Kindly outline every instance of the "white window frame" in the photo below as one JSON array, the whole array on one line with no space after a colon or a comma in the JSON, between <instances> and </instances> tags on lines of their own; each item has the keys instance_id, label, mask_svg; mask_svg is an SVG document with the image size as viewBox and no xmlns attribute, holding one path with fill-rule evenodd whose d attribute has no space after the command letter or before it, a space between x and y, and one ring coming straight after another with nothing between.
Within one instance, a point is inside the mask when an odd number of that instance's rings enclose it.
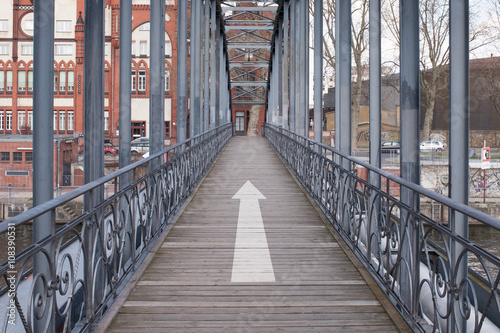
<instances>
[{"instance_id":1,"label":"white window frame","mask_svg":"<svg viewBox=\"0 0 500 333\"><path fill-rule=\"evenodd\" d=\"M8 26L9 21L6 19L0 19L0 32L7 32L9 31Z\"/></svg>"},{"instance_id":2,"label":"white window frame","mask_svg":"<svg viewBox=\"0 0 500 333\"><path fill-rule=\"evenodd\" d=\"M55 47L55 55L73 55L73 45L71 44L56 44Z\"/></svg>"},{"instance_id":3,"label":"white window frame","mask_svg":"<svg viewBox=\"0 0 500 333\"><path fill-rule=\"evenodd\" d=\"M67 91L69 92L73 92L74 90L74 71L70 70L68 71L67 72L68 76L68 80L67 85L68 83Z\"/></svg>"},{"instance_id":4,"label":"white window frame","mask_svg":"<svg viewBox=\"0 0 500 333\"><path fill-rule=\"evenodd\" d=\"M136 41L132 41L131 44L131 51L132 57L135 57L136 55Z\"/></svg>"},{"instance_id":5,"label":"white window frame","mask_svg":"<svg viewBox=\"0 0 500 333\"><path fill-rule=\"evenodd\" d=\"M169 58L172 57L172 43L169 41L165 41L165 56Z\"/></svg>"},{"instance_id":6,"label":"white window frame","mask_svg":"<svg viewBox=\"0 0 500 333\"><path fill-rule=\"evenodd\" d=\"M137 71L133 70L131 72L131 91L134 92L136 91L136 72Z\"/></svg>"},{"instance_id":7,"label":"white window frame","mask_svg":"<svg viewBox=\"0 0 500 333\"><path fill-rule=\"evenodd\" d=\"M147 56L148 54L148 45L147 41L140 41L140 56Z\"/></svg>"},{"instance_id":8,"label":"white window frame","mask_svg":"<svg viewBox=\"0 0 500 333\"><path fill-rule=\"evenodd\" d=\"M28 19L24 20L24 30L27 31L33 31L34 29L34 20L32 19Z\"/></svg>"},{"instance_id":9,"label":"white window frame","mask_svg":"<svg viewBox=\"0 0 500 333\"><path fill-rule=\"evenodd\" d=\"M0 130L3 131L4 127L4 111L0 111Z\"/></svg>"},{"instance_id":10,"label":"white window frame","mask_svg":"<svg viewBox=\"0 0 500 333\"><path fill-rule=\"evenodd\" d=\"M104 111L104 131L109 131L109 111Z\"/></svg>"},{"instance_id":11,"label":"white window frame","mask_svg":"<svg viewBox=\"0 0 500 333\"><path fill-rule=\"evenodd\" d=\"M33 111L28 111L27 125L30 127L31 130L33 127Z\"/></svg>"},{"instance_id":12,"label":"white window frame","mask_svg":"<svg viewBox=\"0 0 500 333\"><path fill-rule=\"evenodd\" d=\"M22 126L26 124L26 115L25 111L18 111L17 114L18 121L17 124L17 129L20 130Z\"/></svg>"},{"instance_id":13,"label":"white window frame","mask_svg":"<svg viewBox=\"0 0 500 333\"><path fill-rule=\"evenodd\" d=\"M0 55L9 55L10 49L9 44L0 44Z\"/></svg>"},{"instance_id":14,"label":"white window frame","mask_svg":"<svg viewBox=\"0 0 500 333\"><path fill-rule=\"evenodd\" d=\"M68 117L67 122L68 120L68 125L67 127L68 131L73 131L74 127L73 128L74 116L74 112L72 111L68 111Z\"/></svg>"},{"instance_id":15,"label":"white window frame","mask_svg":"<svg viewBox=\"0 0 500 333\"><path fill-rule=\"evenodd\" d=\"M5 84L5 72L4 70L0 70L0 92L4 92Z\"/></svg>"},{"instance_id":16,"label":"white window frame","mask_svg":"<svg viewBox=\"0 0 500 333\"><path fill-rule=\"evenodd\" d=\"M6 130L12 130L12 111L6 111Z\"/></svg>"},{"instance_id":17,"label":"white window frame","mask_svg":"<svg viewBox=\"0 0 500 333\"><path fill-rule=\"evenodd\" d=\"M29 44L22 44L21 47L21 54L24 55L33 55L33 44L31 43Z\"/></svg>"},{"instance_id":18,"label":"white window frame","mask_svg":"<svg viewBox=\"0 0 500 333\"><path fill-rule=\"evenodd\" d=\"M12 92L13 88L13 71L11 70L7 70L6 73L7 78L6 79L6 91L9 92L9 91ZM10 75L10 79L9 77Z\"/></svg>"},{"instance_id":19,"label":"white window frame","mask_svg":"<svg viewBox=\"0 0 500 333\"><path fill-rule=\"evenodd\" d=\"M170 92L170 70L165 70L165 92Z\"/></svg>"},{"instance_id":20,"label":"white window frame","mask_svg":"<svg viewBox=\"0 0 500 333\"><path fill-rule=\"evenodd\" d=\"M147 22L143 24L139 27L140 32L141 31L150 31L150 22Z\"/></svg>"},{"instance_id":21,"label":"white window frame","mask_svg":"<svg viewBox=\"0 0 500 333\"><path fill-rule=\"evenodd\" d=\"M138 73L138 91L145 92L146 90L146 85L147 77L146 70L140 70Z\"/></svg>"},{"instance_id":22,"label":"white window frame","mask_svg":"<svg viewBox=\"0 0 500 333\"><path fill-rule=\"evenodd\" d=\"M61 32L65 33L74 31L73 30L72 20L57 20L56 23L56 32Z\"/></svg>"},{"instance_id":23,"label":"white window frame","mask_svg":"<svg viewBox=\"0 0 500 333\"><path fill-rule=\"evenodd\" d=\"M28 70L28 75L27 88L28 92L33 92L33 70Z\"/></svg>"},{"instance_id":24,"label":"white window frame","mask_svg":"<svg viewBox=\"0 0 500 333\"><path fill-rule=\"evenodd\" d=\"M59 111L59 130L64 131L65 129L65 111Z\"/></svg>"},{"instance_id":25,"label":"white window frame","mask_svg":"<svg viewBox=\"0 0 500 333\"><path fill-rule=\"evenodd\" d=\"M59 91L63 93L66 91L66 71L64 70L60 70L59 73Z\"/></svg>"},{"instance_id":26,"label":"white window frame","mask_svg":"<svg viewBox=\"0 0 500 333\"><path fill-rule=\"evenodd\" d=\"M54 111L53 114L53 130L57 130L57 127L58 115L57 111Z\"/></svg>"},{"instance_id":27,"label":"white window frame","mask_svg":"<svg viewBox=\"0 0 500 333\"><path fill-rule=\"evenodd\" d=\"M55 70L54 71L54 82L53 80L54 85L53 90L54 88L54 93L57 93L58 91L59 72Z\"/></svg>"},{"instance_id":28,"label":"white window frame","mask_svg":"<svg viewBox=\"0 0 500 333\"><path fill-rule=\"evenodd\" d=\"M25 91L26 91L27 82L26 81L26 72L25 70L22 70L18 71L18 91L24 92Z\"/></svg>"}]
</instances>

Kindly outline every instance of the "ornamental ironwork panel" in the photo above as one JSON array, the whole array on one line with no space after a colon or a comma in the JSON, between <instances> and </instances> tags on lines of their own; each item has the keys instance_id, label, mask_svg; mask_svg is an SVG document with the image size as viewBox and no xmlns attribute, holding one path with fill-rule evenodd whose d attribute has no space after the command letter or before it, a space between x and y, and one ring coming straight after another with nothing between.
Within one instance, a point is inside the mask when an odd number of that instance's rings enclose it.
<instances>
[{"instance_id":1,"label":"ornamental ironwork panel","mask_svg":"<svg viewBox=\"0 0 500 333\"><path fill-rule=\"evenodd\" d=\"M0 267L0 332L20 331L33 332L41 327L44 332L50 327L63 332L91 330L109 307L152 246L233 136L232 124L227 124L171 147L19 215L0 224L0 235L5 241L5 253L0 254L2 263ZM56 229L54 234L39 243L19 244L20 233L26 232L34 218L48 212L55 215L61 206L102 197L105 185L111 194L93 207ZM33 266L35 261L46 268L46 273L39 273L33 276ZM119 190L120 177L130 177L130 185Z\"/></svg>"},{"instance_id":2,"label":"ornamental ironwork panel","mask_svg":"<svg viewBox=\"0 0 500 333\"><path fill-rule=\"evenodd\" d=\"M497 332L500 326L500 260L496 255L453 233L449 227L460 213L466 216L471 221L500 231L499 220L374 167L366 163L345 155L334 149L270 124L263 124L264 135L318 205L332 225L372 275L380 287L414 330L438 332L463 332L462 322L466 323L468 332ZM448 213L448 221L437 222L418 209L419 202L434 201L444 206ZM415 209L400 201L400 194L404 191L416 199ZM380 179L380 187L373 186L371 180L376 178ZM468 274L459 275L465 264Z\"/></svg>"}]
</instances>

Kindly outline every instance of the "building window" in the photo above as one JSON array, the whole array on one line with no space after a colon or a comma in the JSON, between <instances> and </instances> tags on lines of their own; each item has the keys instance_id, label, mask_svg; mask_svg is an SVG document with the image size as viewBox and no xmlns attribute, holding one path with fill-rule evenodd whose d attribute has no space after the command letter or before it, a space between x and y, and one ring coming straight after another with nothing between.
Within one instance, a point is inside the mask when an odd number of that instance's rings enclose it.
<instances>
[{"instance_id":1,"label":"building window","mask_svg":"<svg viewBox=\"0 0 500 333\"><path fill-rule=\"evenodd\" d=\"M68 131L73 131L74 114L73 111L68 111Z\"/></svg>"},{"instance_id":2,"label":"building window","mask_svg":"<svg viewBox=\"0 0 500 333\"><path fill-rule=\"evenodd\" d=\"M167 57L171 57L172 55L172 46L170 41L165 41L165 56Z\"/></svg>"},{"instance_id":3,"label":"building window","mask_svg":"<svg viewBox=\"0 0 500 333\"><path fill-rule=\"evenodd\" d=\"M13 88L13 72L11 71L6 71L6 91L8 92L12 92Z\"/></svg>"},{"instance_id":4,"label":"building window","mask_svg":"<svg viewBox=\"0 0 500 333\"><path fill-rule=\"evenodd\" d=\"M72 93L74 90L74 71L68 71L68 88L67 86L68 93Z\"/></svg>"},{"instance_id":5,"label":"building window","mask_svg":"<svg viewBox=\"0 0 500 333\"><path fill-rule=\"evenodd\" d=\"M104 111L104 131L109 131L109 111Z\"/></svg>"},{"instance_id":6,"label":"building window","mask_svg":"<svg viewBox=\"0 0 500 333\"><path fill-rule=\"evenodd\" d=\"M148 22L143 24L139 27L140 32L141 31L149 31L150 29L150 22Z\"/></svg>"},{"instance_id":7,"label":"building window","mask_svg":"<svg viewBox=\"0 0 500 333\"><path fill-rule=\"evenodd\" d=\"M54 131L57 130L57 111L54 111L53 114L53 129Z\"/></svg>"},{"instance_id":8,"label":"building window","mask_svg":"<svg viewBox=\"0 0 500 333\"><path fill-rule=\"evenodd\" d=\"M28 115L27 124L30 129L32 128L33 122L33 111L28 111Z\"/></svg>"},{"instance_id":9,"label":"building window","mask_svg":"<svg viewBox=\"0 0 500 333\"><path fill-rule=\"evenodd\" d=\"M9 44L0 44L0 55L8 55L9 53Z\"/></svg>"},{"instance_id":10,"label":"building window","mask_svg":"<svg viewBox=\"0 0 500 333\"><path fill-rule=\"evenodd\" d=\"M5 82L5 78L4 76L5 74L3 70L0 70L0 93L3 93L4 92Z\"/></svg>"},{"instance_id":11,"label":"building window","mask_svg":"<svg viewBox=\"0 0 500 333\"><path fill-rule=\"evenodd\" d=\"M56 23L56 31L59 32L72 32L73 28L72 27L72 21L70 20L57 20Z\"/></svg>"},{"instance_id":12,"label":"building window","mask_svg":"<svg viewBox=\"0 0 500 333\"><path fill-rule=\"evenodd\" d=\"M32 20L25 20L24 26L24 30L27 31L33 31L34 29L34 21Z\"/></svg>"},{"instance_id":13,"label":"building window","mask_svg":"<svg viewBox=\"0 0 500 333\"><path fill-rule=\"evenodd\" d=\"M143 57L147 56L148 52L147 47L147 41L141 41L140 44L140 56Z\"/></svg>"},{"instance_id":14,"label":"building window","mask_svg":"<svg viewBox=\"0 0 500 333\"><path fill-rule=\"evenodd\" d=\"M25 44L21 45L21 54L24 55L33 55L33 44Z\"/></svg>"},{"instance_id":15,"label":"building window","mask_svg":"<svg viewBox=\"0 0 500 333\"><path fill-rule=\"evenodd\" d=\"M6 129L7 131L11 131L12 129L12 111L7 111L6 114Z\"/></svg>"},{"instance_id":16,"label":"building window","mask_svg":"<svg viewBox=\"0 0 500 333\"><path fill-rule=\"evenodd\" d=\"M57 71L54 71L54 92L57 93L58 89L58 75Z\"/></svg>"},{"instance_id":17,"label":"building window","mask_svg":"<svg viewBox=\"0 0 500 333\"><path fill-rule=\"evenodd\" d=\"M145 92L146 90L146 71L139 71L138 76L138 91L141 92Z\"/></svg>"},{"instance_id":18,"label":"building window","mask_svg":"<svg viewBox=\"0 0 500 333\"><path fill-rule=\"evenodd\" d=\"M55 46L55 55L72 55L73 53L73 46L70 44L58 44L56 45Z\"/></svg>"},{"instance_id":19,"label":"building window","mask_svg":"<svg viewBox=\"0 0 500 333\"><path fill-rule=\"evenodd\" d=\"M59 130L64 131L65 129L65 111L60 111L59 114Z\"/></svg>"},{"instance_id":20,"label":"building window","mask_svg":"<svg viewBox=\"0 0 500 333\"><path fill-rule=\"evenodd\" d=\"M0 111L0 131L3 131L4 127L4 111Z\"/></svg>"},{"instance_id":21,"label":"building window","mask_svg":"<svg viewBox=\"0 0 500 333\"><path fill-rule=\"evenodd\" d=\"M29 71L28 72L28 92L31 93L33 92L33 71L31 70Z\"/></svg>"},{"instance_id":22,"label":"building window","mask_svg":"<svg viewBox=\"0 0 500 333\"><path fill-rule=\"evenodd\" d=\"M5 32L8 31L8 20L4 19L0 20L0 30L1 32Z\"/></svg>"},{"instance_id":23,"label":"building window","mask_svg":"<svg viewBox=\"0 0 500 333\"><path fill-rule=\"evenodd\" d=\"M132 122L131 126L132 134L132 139L135 139L139 137L144 137L145 135L145 123L144 121L142 122Z\"/></svg>"},{"instance_id":24,"label":"building window","mask_svg":"<svg viewBox=\"0 0 500 333\"><path fill-rule=\"evenodd\" d=\"M17 116L18 114L18 120L17 129L20 130L25 124L26 123L25 118L26 116L24 111L18 111Z\"/></svg>"},{"instance_id":25,"label":"building window","mask_svg":"<svg viewBox=\"0 0 500 333\"><path fill-rule=\"evenodd\" d=\"M33 153L31 152L25 152L25 162L32 162L33 160Z\"/></svg>"},{"instance_id":26,"label":"building window","mask_svg":"<svg viewBox=\"0 0 500 333\"><path fill-rule=\"evenodd\" d=\"M131 46L132 57L135 57L136 53L136 42L134 41L132 41Z\"/></svg>"},{"instance_id":27,"label":"building window","mask_svg":"<svg viewBox=\"0 0 500 333\"><path fill-rule=\"evenodd\" d=\"M105 56L108 56L109 54L109 44L105 44Z\"/></svg>"},{"instance_id":28,"label":"building window","mask_svg":"<svg viewBox=\"0 0 500 333\"><path fill-rule=\"evenodd\" d=\"M170 123L171 122L167 121L165 123L165 137L166 139L170 138Z\"/></svg>"},{"instance_id":29,"label":"building window","mask_svg":"<svg viewBox=\"0 0 500 333\"><path fill-rule=\"evenodd\" d=\"M24 93L26 90L26 71L18 71L18 92L20 93Z\"/></svg>"},{"instance_id":30,"label":"building window","mask_svg":"<svg viewBox=\"0 0 500 333\"><path fill-rule=\"evenodd\" d=\"M0 152L0 161L5 162L9 162L10 160L10 152Z\"/></svg>"},{"instance_id":31,"label":"building window","mask_svg":"<svg viewBox=\"0 0 500 333\"><path fill-rule=\"evenodd\" d=\"M135 92L136 88L136 73L135 71L131 71L131 88L132 92Z\"/></svg>"},{"instance_id":32,"label":"building window","mask_svg":"<svg viewBox=\"0 0 500 333\"><path fill-rule=\"evenodd\" d=\"M59 71L59 91L62 93L64 93L66 88L66 71L65 71L61 70L63 71Z\"/></svg>"},{"instance_id":33,"label":"building window","mask_svg":"<svg viewBox=\"0 0 500 333\"><path fill-rule=\"evenodd\" d=\"M170 90L170 72L171 71L167 70L165 72L165 92L169 92Z\"/></svg>"},{"instance_id":34,"label":"building window","mask_svg":"<svg viewBox=\"0 0 500 333\"><path fill-rule=\"evenodd\" d=\"M22 152L13 152L13 162L22 162Z\"/></svg>"}]
</instances>

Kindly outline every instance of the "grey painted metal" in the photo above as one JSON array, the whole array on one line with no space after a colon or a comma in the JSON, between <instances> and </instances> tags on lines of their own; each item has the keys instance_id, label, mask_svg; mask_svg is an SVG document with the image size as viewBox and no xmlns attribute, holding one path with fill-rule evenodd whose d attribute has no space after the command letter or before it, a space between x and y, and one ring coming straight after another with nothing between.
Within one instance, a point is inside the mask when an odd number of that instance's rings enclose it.
<instances>
[{"instance_id":1,"label":"grey painted metal","mask_svg":"<svg viewBox=\"0 0 500 333\"><path fill-rule=\"evenodd\" d=\"M227 85L225 79L226 65L225 58L225 54L223 44L224 37L220 32L219 37L219 55L218 57L219 61L218 65L219 71L218 70L219 87L218 92L219 90L219 124L225 124L226 118L225 113L226 115L225 97L225 93Z\"/></svg>"},{"instance_id":2,"label":"grey painted metal","mask_svg":"<svg viewBox=\"0 0 500 333\"><path fill-rule=\"evenodd\" d=\"M54 108L53 93L53 83L54 43L54 0L39 0L34 2L34 44L33 103L34 107L33 156L33 206L38 206L52 199L54 191L54 143L53 112ZM54 234L55 226L54 209L34 219L33 227L33 243L37 243L49 236ZM41 253L34 257L33 270L34 277L41 273L49 279L53 279L53 272L49 264L54 260L54 247L52 243L45 245L46 255ZM35 319L34 328L40 332L45 330L53 331L55 326L55 317L53 313L45 313L39 320ZM54 297L50 295L48 290L39 284L35 288L35 294L43 295L46 299L42 298L40 304L36 304L36 309L41 310L51 302ZM3 316L6 323L7 316ZM6 325L3 330L8 330ZM7 245L7 236L5 240Z\"/></svg>"},{"instance_id":3,"label":"grey painted metal","mask_svg":"<svg viewBox=\"0 0 500 333\"><path fill-rule=\"evenodd\" d=\"M0 225L0 237L7 239L10 225L23 228L30 226L32 221L58 210L65 205L77 202L83 197L92 197L107 184L114 193L89 210L81 209L81 214L59 227L47 239L27 244L18 243L15 261L16 272L12 272L7 262L0 263L0 278L3 282L14 275L13 287L19 292L13 297L19 306L16 313L15 331L38 332L89 332L95 330L96 324L118 295L159 237L212 165L233 135L232 124L227 124L186 141L175 145L51 200L12 218ZM45 244L54 244L54 251L58 256L49 262L48 269L51 274L44 276L33 276L30 267L32 258L39 256L47 257ZM44 312L58 315L56 327L38 329L32 325L32 315ZM0 309L0 332L11 332L7 327L8 307L3 305ZM90 291L90 298L95 301L84 304L93 306L92 311L82 311L83 289ZM134 175L129 186L119 191L119 179L126 174ZM151 163L159 165L157 169L142 176ZM87 240L89 226L95 227L95 236ZM43 286L41 294L31 294L41 282ZM3 284L0 290L3 295L7 295L8 288ZM82 274L83 267L90 269L88 274ZM160 223L152 223L154 215ZM52 76L50 87L53 94ZM54 68L52 62L48 68ZM121 202L128 202L125 207Z\"/></svg>"},{"instance_id":4,"label":"grey painted metal","mask_svg":"<svg viewBox=\"0 0 500 333\"><path fill-rule=\"evenodd\" d=\"M290 46L289 37L289 1L285 1L283 4L283 19L282 23L283 35L283 46L282 67L283 65L282 74L282 88L283 86L282 101L283 126L285 129L289 129L289 124L288 120L289 116L289 56L290 53L289 50Z\"/></svg>"},{"instance_id":5,"label":"grey painted metal","mask_svg":"<svg viewBox=\"0 0 500 333\"><path fill-rule=\"evenodd\" d=\"M200 52L201 40L201 26L202 22L201 17L201 10L202 0L191 0L191 31L190 56L191 60L190 65L190 77L191 75L190 85L190 137L200 134L200 121L201 103L200 99L201 93L200 89L201 85L201 75L202 71L201 66L201 59L202 53Z\"/></svg>"},{"instance_id":6,"label":"grey painted metal","mask_svg":"<svg viewBox=\"0 0 500 333\"><path fill-rule=\"evenodd\" d=\"M277 114L278 120L278 125L283 127L283 89L284 91L283 82L284 82L283 77L283 47L284 39L283 41L284 36L283 25L283 16L277 18L278 30L278 36L276 44L275 52L277 53L278 79L277 77L278 85L277 83L278 89L278 110Z\"/></svg>"},{"instance_id":7,"label":"grey painted metal","mask_svg":"<svg viewBox=\"0 0 500 333\"><path fill-rule=\"evenodd\" d=\"M379 0L370 0L369 7L369 61L370 93L369 98L370 140L369 154L371 165L377 168L381 168L381 116L382 118L381 109L381 5ZM371 184L380 189L380 177L375 173L371 173L369 177Z\"/></svg>"},{"instance_id":8,"label":"grey painted metal","mask_svg":"<svg viewBox=\"0 0 500 333\"><path fill-rule=\"evenodd\" d=\"M301 19L304 21L303 32L303 36L304 46L302 50L304 59L305 66L303 76L304 74L304 89L303 87L304 95L304 118L305 134L309 136L309 114L310 116L309 107L309 78L310 80L309 74L310 62L309 64L310 53L310 49L309 38L310 40L309 2L308 0L304 0L302 5L302 9L301 14L303 18Z\"/></svg>"},{"instance_id":9,"label":"grey painted metal","mask_svg":"<svg viewBox=\"0 0 500 333\"><path fill-rule=\"evenodd\" d=\"M304 96L305 80L304 73L306 60L304 56L303 47L305 47L302 39L305 22L303 19L302 10L302 5L304 0L297 0L296 10L297 28L296 37L295 35L296 43L296 69L297 73L296 90L297 97L296 104L296 124L297 132L301 135L305 135L304 121L305 95Z\"/></svg>"},{"instance_id":10,"label":"grey painted metal","mask_svg":"<svg viewBox=\"0 0 500 333\"><path fill-rule=\"evenodd\" d=\"M216 57L215 61L214 74L215 80L212 84L216 91L215 96L215 115L214 113L215 121L214 126L217 127L220 125L221 105L220 91L221 87L221 60L220 62L221 48L222 48L221 43L222 42L220 30L220 20L218 15L216 21L215 44L215 53Z\"/></svg>"},{"instance_id":11,"label":"grey painted metal","mask_svg":"<svg viewBox=\"0 0 500 333\"><path fill-rule=\"evenodd\" d=\"M450 2L450 95L449 99L450 105L450 140L449 175L450 179L449 186L450 198L454 201L467 205L469 201L469 120L470 116L469 99L469 0L455 0ZM461 284L466 283L468 278L467 271L467 256L461 257L461 253L465 250L464 246L455 240L452 244L452 262L459 265L455 267L456 277L453 285L459 290ZM465 239L468 239L468 215L457 213L450 222L451 230ZM468 329L466 321L460 314L461 307L454 307L455 315L451 322L451 331L459 331L464 332Z\"/></svg>"},{"instance_id":12,"label":"grey painted metal","mask_svg":"<svg viewBox=\"0 0 500 333\"><path fill-rule=\"evenodd\" d=\"M177 23L178 21L177 37L178 47L177 56L179 60L177 63L177 142L181 142L187 139L187 63L183 60L187 58L187 1L178 1L178 12Z\"/></svg>"},{"instance_id":13,"label":"grey painted metal","mask_svg":"<svg viewBox=\"0 0 500 333\"><path fill-rule=\"evenodd\" d=\"M341 1L337 3L336 16L336 23L335 27L338 34L338 38L336 42L338 46L336 54L336 90L338 90L338 109L335 110L338 114L338 124L336 121L336 148L340 150L343 154L350 155L351 153L351 63L351 1Z\"/></svg>"},{"instance_id":14,"label":"grey painted metal","mask_svg":"<svg viewBox=\"0 0 500 333\"><path fill-rule=\"evenodd\" d=\"M103 0L87 0L85 4L84 43L84 161L84 183L88 184L104 176L104 54L104 45L105 31L104 18L105 4ZM85 310L87 318L92 318L95 309L99 307L98 296L104 291L98 284L95 289L85 288ZM91 249L96 235L100 226L96 223L89 223L87 228L84 228L84 253L86 258L93 258ZM85 211L95 210L104 198L104 187L102 186L91 193L86 194L84 200ZM102 280L105 274L102 267L95 269L96 262L90 259L85 261L84 274L86 280ZM97 253L103 253L99 248Z\"/></svg>"},{"instance_id":15,"label":"grey painted metal","mask_svg":"<svg viewBox=\"0 0 500 333\"><path fill-rule=\"evenodd\" d=\"M164 87L165 65L165 0L151 1L150 26L150 97L149 99L150 107L149 114L150 120L149 124L150 128L150 154L154 154L164 149L164 141L165 131L164 126L165 118L164 107L165 91ZM150 165L154 168L158 167L153 164ZM183 118L179 114L178 112L178 118ZM179 55L179 60L184 58ZM184 63L182 60L177 63ZM178 129L180 124L178 120ZM183 75L179 72L179 76Z\"/></svg>"},{"instance_id":16,"label":"grey painted metal","mask_svg":"<svg viewBox=\"0 0 500 333\"><path fill-rule=\"evenodd\" d=\"M203 118L203 132L207 131L209 130L210 116L210 20L211 16L210 5L210 0L205 0L204 5L204 86L203 95L204 99Z\"/></svg>"},{"instance_id":17,"label":"grey painted metal","mask_svg":"<svg viewBox=\"0 0 500 333\"><path fill-rule=\"evenodd\" d=\"M323 68L323 0L315 0L314 5L314 138L315 142L322 143L322 137L323 105L323 74L322 76Z\"/></svg>"},{"instance_id":18,"label":"grey painted metal","mask_svg":"<svg viewBox=\"0 0 500 333\"><path fill-rule=\"evenodd\" d=\"M470 314L469 331L494 331L500 323L500 310L497 305L490 305L488 319L484 313L475 318L480 292L484 295L482 307L491 299L498 297L498 279L485 277L497 277L500 272L500 258L457 235L448 227L433 220L428 213L415 209L407 209L406 204L391 194L392 188L403 187L427 201L444 205L450 212L450 217L461 213L475 219L500 231L500 220L445 197L385 171L304 137L269 124L265 124L263 133L321 209L327 218L386 294L414 331L456 332L444 323L454 307L468 310L457 314L465 318ZM452 255L448 241L460 243L464 249L464 255L476 259L476 265L469 266L472 278L461 288L454 290L454 262L448 263ZM413 225L403 222L407 218L413 221L418 228L430 231L418 234L419 262L423 269L414 269L413 262L404 255L407 233L412 233ZM394 183L386 188L375 187L355 173L333 160L347 160L352 170L367 168L369 173L378 173L385 184ZM401 291L401 282L408 277L404 272L407 267L411 267L410 276L417 276L417 284L413 286L417 299L416 305L408 303ZM382 202L383 211L380 215L377 206L370 204L374 195ZM346 219L350 221L346 224L342 223Z\"/></svg>"},{"instance_id":19,"label":"grey painted metal","mask_svg":"<svg viewBox=\"0 0 500 333\"><path fill-rule=\"evenodd\" d=\"M132 141L131 129L131 53L132 31L132 0L120 0L120 62L119 66L120 70L119 75L119 148L119 167L123 168L131 163L131 139ZM120 180L120 188L123 189L130 183L130 175L125 175Z\"/></svg>"},{"instance_id":20,"label":"grey painted metal","mask_svg":"<svg viewBox=\"0 0 500 333\"><path fill-rule=\"evenodd\" d=\"M296 24L296 0L291 0L289 10L290 14L289 17L290 37L289 42L290 46L289 59L289 129L296 132L296 72L296 37L295 39L297 29Z\"/></svg>"},{"instance_id":21,"label":"grey painted metal","mask_svg":"<svg viewBox=\"0 0 500 333\"><path fill-rule=\"evenodd\" d=\"M212 129L216 127L216 90L215 85L217 73L216 68L216 34L218 34L217 23L216 3L212 0L211 3L211 17L210 22L211 26L210 33L210 52L211 56L210 63L210 87L211 85L210 94L210 124L209 128Z\"/></svg>"},{"instance_id":22,"label":"grey painted metal","mask_svg":"<svg viewBox=\"0 0 500 333\"><path fill-rule=\"evenodd\" d=\"M400 164L400 172L402 178L416 184L420 184L419 119L419 74L419 0L400 0L400 59L401 63L400 84L400 111L401 115L400 132L401 145ZM417 315L417 290L413 287L418 284L420 254L418 250L419 232L412 217L403 212L402 222L409 233L404 236L401 252L409 266L402 268L402 274L405 278L401 280L401 294L409 311L413 312L413 316ZM401 201L417 211L419 207L419 194L405 187L401 187Z\"/></svg>"}]
</instances>

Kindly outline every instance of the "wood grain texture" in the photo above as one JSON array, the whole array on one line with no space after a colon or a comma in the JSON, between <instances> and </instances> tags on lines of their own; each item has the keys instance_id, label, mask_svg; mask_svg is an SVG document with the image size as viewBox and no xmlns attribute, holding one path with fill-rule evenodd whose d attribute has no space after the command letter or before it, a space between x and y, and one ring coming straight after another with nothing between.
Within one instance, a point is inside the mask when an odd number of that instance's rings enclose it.
<instances>
[{"instance_id":1,"label":"wood grain texture","mask_svg":"<svg viewBox=\"0 0 500 333\"><path fill-rule=\"evenodd\" d=\"M107 331L112 332L377 332L397 332L398 330L356 268L344 252L267 142L262 137L235 137L225 150L167 237ZM260 201L263 222L275 274L276 282L231 283L231 277L240 201L231 199L248 179L267 199Z\"/></svg>"}]
</instances>

